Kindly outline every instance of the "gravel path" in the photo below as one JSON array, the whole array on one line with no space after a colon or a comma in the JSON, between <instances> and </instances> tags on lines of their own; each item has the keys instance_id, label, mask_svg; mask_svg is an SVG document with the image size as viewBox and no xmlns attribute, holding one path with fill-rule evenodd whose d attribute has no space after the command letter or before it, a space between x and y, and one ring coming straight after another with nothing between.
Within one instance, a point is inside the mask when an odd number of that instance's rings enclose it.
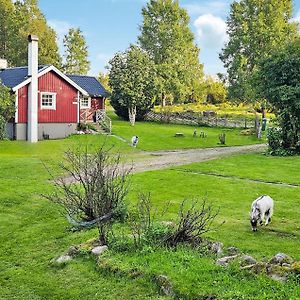
<instances>
[{"instance_id":1,"label":"gravel path","mask_svg":"<svg viewBox=\"0 0 300 300\"><path fill-rule=\"evenodd\" d=\"M217 159L224 156L239 153L261 151L266 149L266 145L262 144L257 144L255 145L238 146L228 147L222 147L199 149L173 150L166 151L146 152L142 152L141 155L137 154L136 157L136 162L134 159L131 163L127 163L121 168L132 168L132 173L138 173L146 171L155 170L159 170L169 168L173 166L185 165L191 163L212 160ZM64 177L63 179L66 183L70 183L74 182L74 177ZM148 157L143 159L142 156Z\"/></svg>"},{"instance_id":2,"label":"gravel path","mask_svg":"<svg viewBox=\"0 0 300 300\"><path fill-rule=\"evenodd\" d=\"M258 144L254 145L239 146L227 147L222 147L199 149L193 149L181 150L167 151L145 152L143 153L154 157L143 160L133 161L132 163L133 169L133 173L144 172L144 171L165 169L174 166L183 165L198 162L216 159L224 156L239 153L251 152L260 151L266 149L266 145L262 144Z\"/></svg>"}]
</instances>

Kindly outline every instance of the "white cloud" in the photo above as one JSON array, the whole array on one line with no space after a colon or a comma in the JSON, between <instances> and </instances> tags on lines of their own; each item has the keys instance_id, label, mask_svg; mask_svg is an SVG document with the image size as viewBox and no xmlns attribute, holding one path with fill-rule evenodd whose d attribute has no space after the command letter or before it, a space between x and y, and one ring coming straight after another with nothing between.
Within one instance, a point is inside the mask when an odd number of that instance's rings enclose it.
<instances>
[{"instance_id":1,"label":"white cloud","mask_svg":"<svg viewBox=\"0 0 300 300\"><path fill-rule=\"evenodd\" d=\"M221 48L224 44L227 41L228 37L226 33L227 26L224 20L211 14L205 14L198 17L194 22L194 26L196 27L197 39L201 48L202 47L210 48L215 49Z\"/></svg>"},{"instance_id":2,"label":"white cloud","mask_svg":"<svg viewBox=\"0 0 300 300\"><path fill-rule=\"evenodd\" d=\"M299 10L296 15L294 19L295 21L300 22L300 10Z\"/></svg>"},{"instance_id":3,"label":"white cloud","mask_svg":"<svg viewBox=\"0 0 300 300\"><path fill-rule=\"evenodd\" d=\"M217 14L224 14L229 6L227 2L225 1L204 1L200 4L201 3L194 3L183 5L183 6L188 12L191 16L195 15L212 14L216 15Z\"/></svg>"},{"instance_id":4,"label":"white cloud","mask_svg":"<svg viewBox=\"0 0 300 300\"><path fill-rule=\"evenodd\" d=\"M97 61L103 62L107 62L111 59L113 55L109 54L102 53L98 53L96 56Z\"/></svg>"}]
</instances>

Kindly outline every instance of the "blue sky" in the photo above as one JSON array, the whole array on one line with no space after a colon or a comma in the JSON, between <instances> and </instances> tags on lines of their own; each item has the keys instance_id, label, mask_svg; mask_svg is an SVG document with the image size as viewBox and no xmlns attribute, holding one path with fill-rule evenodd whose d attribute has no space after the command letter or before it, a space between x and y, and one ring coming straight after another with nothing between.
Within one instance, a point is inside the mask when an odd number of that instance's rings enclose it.
<instances>
[{"instance_id":1,"label":"blue sky","mask_svg":"<svg viewBox=\"0 0 300 300\"><path fill-rule=\"evenodd\" d=\"M142 22L141 9L148 2L145 0L39 0L40 6L49 23L57 32L60 45L62 45L62 37L67 32L70 27L80 27L84 34L88 45L89 57L91 64L90 75L96 75L101 71L105 71L105 66L110 58L118 51L123 51L128 47L130 43L135 43L139 34L139 26ZM180 0L180 5L188 10L191 19L190 26L195 35L196 42L201 49L200 60L204 65L204 69L205 73L213 75L219 72L224 72L222 62L218 59L218 55L226 39L226 28L225 21L229 11L230 4L233 0ZM300 0L294 0L294 18L300 21Z\"/></svg>"}]
</instances>

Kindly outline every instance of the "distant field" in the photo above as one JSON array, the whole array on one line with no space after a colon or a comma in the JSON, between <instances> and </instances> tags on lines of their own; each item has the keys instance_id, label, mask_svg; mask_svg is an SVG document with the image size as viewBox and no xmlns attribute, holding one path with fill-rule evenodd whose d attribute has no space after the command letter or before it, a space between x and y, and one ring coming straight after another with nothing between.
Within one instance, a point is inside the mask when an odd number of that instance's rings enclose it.
<instances>
[{"instance_id":1,"label":"distant field","mask_svg":"<svg viewBox=\"0 0 300 300\"><path fill-rule=\"evenodd\" d=\"M226 134L226 146L253 144L265 142L265 139L260 140L253 136L245 136L241 134L241 129L235 129L202 127L183 125L161 124L149 122L136 122L135 126L131 126L129 122L119 120L115 115L111 115L113 122L113 134L121 137L130 142L132 136L135 135L139 136L138 149L148 151L182 149L216 147L220 146L219 134L224 133ZM201 131L205 133L208 137L202 138L198 137ZM175 133L183 133L185 137L175 137ZM193 133L196 128L197 133L197 137L193 138Z\"/></svg>"},{"instance_id":2,"label":"distant field","mask_svg":"<svg viewBox=\"0 0 300 300\"><path fill-rule=\"evenodd\" d=\"M253 106L244 104L234 105L229 102L225 102L217 105L201 103L194 103L182 104L167 106L163 108L160 106L156 106L153 110L156 112L160 112L163 110L173 112L179 112L190 111L197 112L210 111L214 111L219 116L224 116L233 117L240 118L238 117L246 118L250 118L255 119L255 111ZM267 113L267 118L275 118L274 114L270 113ZM261 116L261 114L258 115Z\"/></svg>"}]
</instances>

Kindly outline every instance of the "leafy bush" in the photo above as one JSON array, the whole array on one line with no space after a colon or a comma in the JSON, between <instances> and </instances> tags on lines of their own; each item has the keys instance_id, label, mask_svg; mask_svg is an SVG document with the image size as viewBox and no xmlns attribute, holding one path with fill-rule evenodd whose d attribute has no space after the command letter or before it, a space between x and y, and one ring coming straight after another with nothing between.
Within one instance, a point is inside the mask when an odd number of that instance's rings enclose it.
<instances>
[{"instance_id":1,"label":"leafy bush","mask_svg":"<svg viewBox=\"0 0 300 300\"><path fill-rule=\"evenodd\" d=\"M4 118L0 115L0 140L5 140L7 138L6 129L6 122Z\"/></svg>"},{"instance_id":2,"label":"leafy bush","mask_svg":"<svg viewBox=\"0 0 300 300\"><path fill-rule=\"evenodd\" d=\"M300 82L299 75L300 61L299 57L300 47L300 37L288 43L283 47L277 49L269 56L261 61L259 72L257 78L258 88L261 97L266 98L275 109L280 129L280 131L271 131L270 136L271 140L269 144L272 151L280 154L283 148L285 153L294 153L299 151L299 146L300 140L299 136L300 128Z\"/></svg>"},{"instance_id":3,"label":"leafy bush","mask_svg":"<svg viewBox=\"0 0 300 300\"><path fill-rule=\"evenodd\" d=\"M11 93L10 89L3 85L0 80L0 140L7 138L6 133L6 123L12 118L15 111L15 98L14 94Z\"/></svg>"},{"instance_id":4,"label":"leafy bush","mask_svg":"<svg viewBox=\"0 0 300 300\"><path fill-rule=\"evenodd\" d=\"M269 148L268 149L268 153L275 156L291 156L300 153L300 151L299 147L295 147L294 149L290 148L285 148L283 145L283 132L281 128L279 127L273 127L268 129L267 137L268 139L268 144Z\"/></svg>"}]
</instances>

